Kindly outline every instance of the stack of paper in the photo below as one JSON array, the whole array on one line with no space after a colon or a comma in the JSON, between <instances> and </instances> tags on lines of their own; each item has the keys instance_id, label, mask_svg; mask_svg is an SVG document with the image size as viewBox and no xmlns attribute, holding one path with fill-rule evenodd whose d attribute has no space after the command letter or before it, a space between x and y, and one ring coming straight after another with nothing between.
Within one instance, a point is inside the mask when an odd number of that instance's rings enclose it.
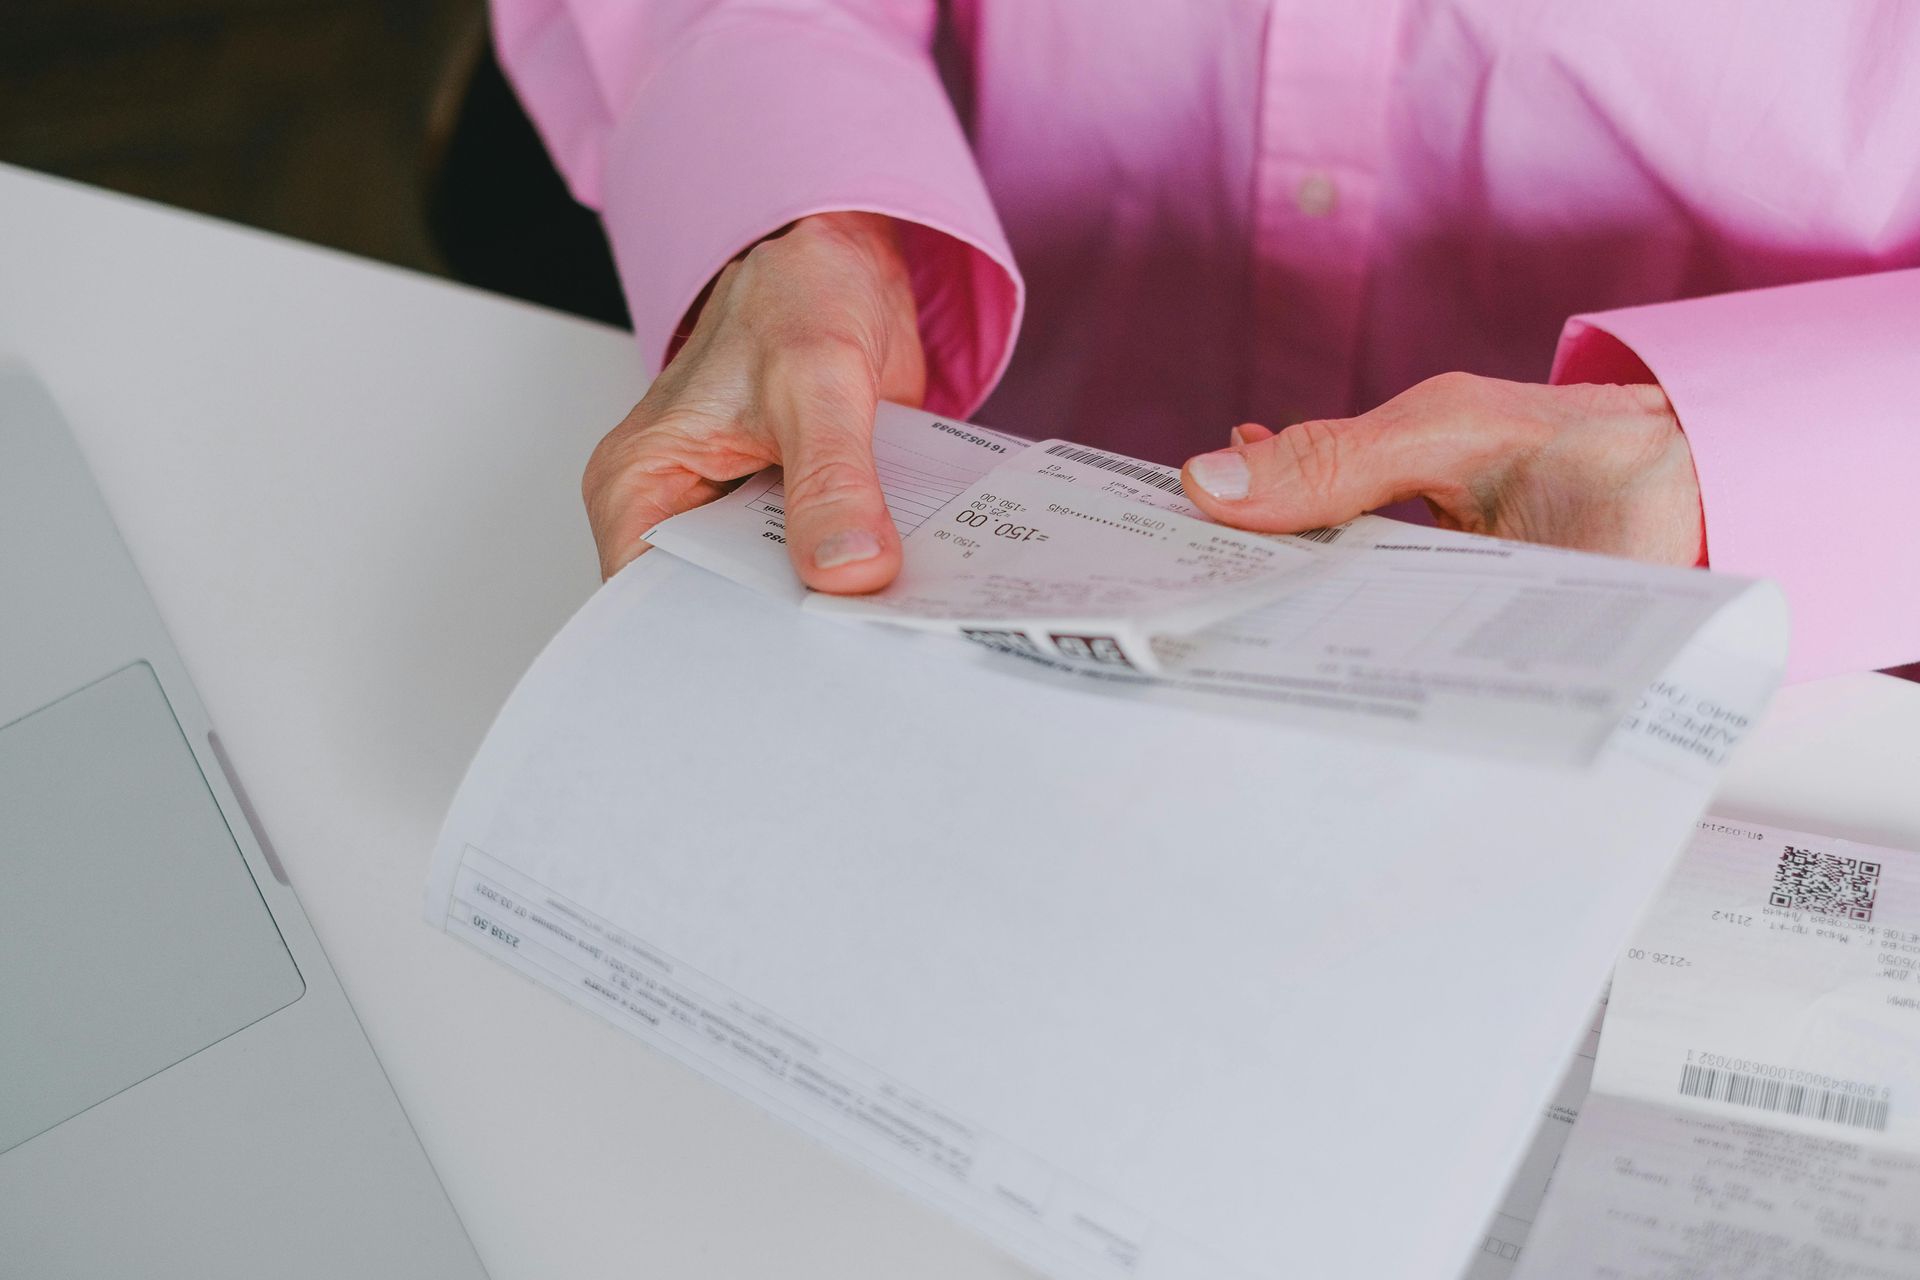
<instances>
[{"instance_id":1,"label":"stack of paper","mask_svg":"<svg viewBox=\"0 0 1920 1280\"><path fill-rule=\"evenodd\" d=\"M1202 548L1165 470L1060 443L1038 445L890 409L876 439L881 472L908 550L901 585L867 601L797 604L775 475L655 531L657 547L611 581L550 645L503 710L452 807L429 885L428 918L933 1202L1054 1275L1094 1277L1456 1275L1476 1248L1625 934L1698 817L1716 774L1776 681L1785 641L1779 593L1745 583L1366 520L1308 537L1260 540L1211 529ZM1257 607L1222 616L1238 586Z\"/></svg>"}]
</instances>

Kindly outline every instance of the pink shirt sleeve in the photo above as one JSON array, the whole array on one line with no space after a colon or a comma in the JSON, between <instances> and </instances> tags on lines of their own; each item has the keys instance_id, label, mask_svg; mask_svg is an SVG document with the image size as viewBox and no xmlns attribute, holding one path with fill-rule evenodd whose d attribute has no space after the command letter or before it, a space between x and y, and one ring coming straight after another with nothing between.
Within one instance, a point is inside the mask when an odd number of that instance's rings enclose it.
<instances>
[{"instance_id":1,"label":"pink shirt sleeve","mask_svg":"<svg viewBox=\"0 0 1920 1280\"><path fill-rule=\"evenodd\" d=\"M928 359L928 409L965 417L987 396L1010 356L1025 296L1007 242L929 52L936 12L933 0L791 0L784 4L699 0L493 0L497 52L575 196L603 215L643 355L657 371L681 321L706 284L738 252L798 217L826 211L869 211L901 220Z\"/></svg>"},{"instance_id":2,"label":"pink shirt sleeve","mask_svg":"<svg viewBox=\"0 0 1920 1280\"><path fill-rule=\"evenodd\" d=\"M1554 383L1626 381L1642 365L1664 388L1688 437L1701 485L1709 560L1715 569L1774 579L1784 587L1793 613L1789 679L1891 667L1920 658L1920 361L1920 270L1906 270L1733 293L1578 316L1566 322L1551 374Z\"/></svg>"}]
</instances>

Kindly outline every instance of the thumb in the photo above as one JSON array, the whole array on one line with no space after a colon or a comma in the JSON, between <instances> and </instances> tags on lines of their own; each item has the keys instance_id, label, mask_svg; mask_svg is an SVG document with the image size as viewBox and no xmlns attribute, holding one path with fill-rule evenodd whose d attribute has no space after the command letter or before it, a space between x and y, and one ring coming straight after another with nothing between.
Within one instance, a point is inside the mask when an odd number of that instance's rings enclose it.
<instances>
[{"instance_id":1,"label":"thumb","mask_svg":"<svg viewBox=\"0 0 1920 1280\"><path fill-rule=\"evenodd\" d=\"M1235 447L1190 458L1181 474L1187 494L1203 512L1222 523L1263 532L1292 532L1340 523L1371 509L1419 492L1418 455L1408 432L1389 430L1369 414L1354 419L1302 422L1271 436L1238 428Z\"/></svg>"},{"instance_id":2,"label":"thumb","mask_svg":"<svg viewBox=\"0 0 1920 1280\"><path fill-rule=\"evenodd\" d=\"M900 568L899 536L884 500L873 458L872 436L877 400L871 393L809 400L798 411L784 416L775 431L780 447L786 503L785 522L790 555L802 581L816 590L848 594L875 591L891 582Z\"/></svg>"}]
</instances>

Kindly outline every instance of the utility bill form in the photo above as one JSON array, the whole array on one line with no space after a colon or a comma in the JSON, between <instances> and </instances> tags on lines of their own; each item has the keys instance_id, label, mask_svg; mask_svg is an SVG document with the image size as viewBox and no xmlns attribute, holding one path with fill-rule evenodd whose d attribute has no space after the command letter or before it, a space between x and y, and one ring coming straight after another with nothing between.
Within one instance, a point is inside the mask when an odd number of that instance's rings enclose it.
<instances>
[{"instance_id":1,"label":"utility bill form","mask_svg":"<svg viewBox=\"0 0 1920 1280\"><path fill-rule=\"evenodd\" d=\"M653 545L738 582L826 613L948 632L1028 657L1023 674L1051 671L1137 701L1192 706L1298 726L1380 732L1396 741L1572 762L1590 760L1687 638L1753 584L1723 575L1664 569L1368 517L1297 536L1252 536L1207 521L1184 499L1178 475L1163 467L1057 440L1035 443L885 405L876 426L875 460L907 552L898 582L864 598L808 595L795 578L784 547L784 494L777 469L752 479L720 501L667 521L649 534ZM1718 761L1740 727L1705 705L1667 708L1645 727Z\"/></svg>"},{"instance_id":2,"label":"utility bill form","mask_svg":"<svg viewBox=\"0 0 1920 1280\"><path fill-rule=\"evenodd\" d=\"M1199 521L1164 468L1064 442L1022 440L890 407L876 429L876 458L906 555L898 586L858 601L805 596L787 563L777 474L655 529L654 547L608 583L549 645L500 712L449 812L428 886L428 919L959 1218L1049 1275L1095 1278L1456 1276L1479 1244L1630 927L1689 834L1729 753L1763 709L1784 659L1784 604L1771 586L1444 533L1372 518L1298 537L1252 538Z\"/></svg>"},{"instance_id":3,"label":"utility bill form","mask_svg":"<svg viewBox=\"0 0 1920 1280\"><path fill-rule=\"evenodd\" d=\"M1732 1276L1903 1280L1920 1274L1920 872L1920 855L1730 820L1706 821L1619 960L1591 1085L1520 1263L1520 1276L1542 1280Z\"/></svg>"}]
</instances>

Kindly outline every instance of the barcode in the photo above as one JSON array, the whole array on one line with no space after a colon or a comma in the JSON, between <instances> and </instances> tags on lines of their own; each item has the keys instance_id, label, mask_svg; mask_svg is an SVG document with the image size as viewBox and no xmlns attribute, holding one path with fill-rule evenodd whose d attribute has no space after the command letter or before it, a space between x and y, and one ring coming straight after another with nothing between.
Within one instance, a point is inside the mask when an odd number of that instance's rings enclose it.
<instances>
[{"instance_id":1,"label":"barcode","mask_svg":"<svg viewBox=\"0 0 1920 1280\"><path fill-rule=\"evenodd\" d=\"M1318 543L1329 544L1335 542L1347 531L1348 525L1337 525L1304 530L1292 535L1296 537Z\"/></svg>"},{"instance_id":2,"label":"barcode","mask_svg":"<svg viewBox=\"0 0 1920 1280\"><path fill-rule=\"evenodd\" d=\"M1833 1121L1855 1127L1885 1131L1888 1121L1888 1100L1803 1085L1728 1070L1685 1065L1681 1076L1680 1094L1711 1099L1773 1111Z\"/></svg>"},{"instance_id":3,"label":"barcode","mask_svg":"<svg viewBox=\"0 0 1920 1280\"><path fill-rule=\"evenodd\" d=\"M1182 492L1182 486L1177 474L1165 470L1095 451L1064 444L1056 444L1047 449L1048 454L1137 478L1168 492L1177 493Z\"/></svg>"}]
</instances>

